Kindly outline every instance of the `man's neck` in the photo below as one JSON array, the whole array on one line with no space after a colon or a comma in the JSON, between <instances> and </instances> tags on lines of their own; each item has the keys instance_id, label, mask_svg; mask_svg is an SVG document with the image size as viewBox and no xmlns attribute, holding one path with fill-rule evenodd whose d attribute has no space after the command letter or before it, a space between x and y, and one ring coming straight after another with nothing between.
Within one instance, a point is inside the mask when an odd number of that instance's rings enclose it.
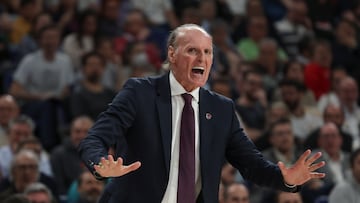
<instances>
[{"instance_id":1,"label":"man's neck","mask_svg":"<svg viewBox=\"0 0 360 203\"><path fill-rule=\"evenodd\" d=\"M87 89L92 92L99 93L97 92L102 92L104 88L102 84L100 82L96 83L92 83L86 80L85 81L84 79L83 84L85 87Z\"/></svg>"},{"instance_id":2,"label":"man's neck","mask_svg":"<svg viewBox=\"0 0 360 203\"><path fill-rule=\"evenodd\" d=\"M305 113L305 109L300 105L299 105L293 110L291 110L291 113L296 117L300 117L304 116Z\"/></svg>"},{"instance_id":3,"label":"man's neck","mask_svg":"<svg viewBox=\"0 0 360 203\"><path fill-rule=\"evenodd\" d=\"M53 61L55 58L55 52L51 52L43 51L43 55L46 61Z\"/></svg>"}]
</instances>

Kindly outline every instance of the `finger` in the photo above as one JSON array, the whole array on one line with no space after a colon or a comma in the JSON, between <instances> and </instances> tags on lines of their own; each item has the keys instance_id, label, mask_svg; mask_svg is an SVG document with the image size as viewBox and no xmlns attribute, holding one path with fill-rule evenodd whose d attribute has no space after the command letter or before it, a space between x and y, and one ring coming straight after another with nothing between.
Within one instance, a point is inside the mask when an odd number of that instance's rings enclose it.
<instances>
[{"instance_id":1,"label":"finger","mask_svg":"<svg viewBox=\"0 0 360 203\"><path fill-rule=\"evenodd\" d=\"M102 168L107 166L108 164L108 160L106 160L103 156L100 160L100 163L99 164Z\"/></svg>"},{"instance_id":2,"label":"finger","mask_svg":"<svg viewBox=\"0 0 360 203\"><path fill-rule=\"evenodd\" d=\"M298 160L299 161L302 163L304 163L307 158L311 153L311 150L309 149L307 150L302 154Z\"/></svg>"},{"instance_id":3,"label":"finger","mask_svg":"<svg viewBox=\"0 0 360 203\"><path fill-rule=\"evenodd\" d=\"M117 162L118 165L123 165L123 159L120 157L118 157Z\"/></svg>"},{"instance_id":4,"label":"finger","mask_svg":"<svg viewBox=\"0 0 360 203\"><path fill-rule=\"evenodd\" d=\"M324 166L325 164L324 160L323 162L322 160L321 162L314 164L309 167L309 171L311 171L311 172L316 170Z\"/></svg>"},{"instance_id":5,"label":"finger","mask_svg":"<svg viewBox=\"0 0 360 203\"><path fill-rule=\"evenodd\" d=\"M141 165L141 162L137 161L138 162L135 162L127 166L125 166L126 172L127 173L137 170Z\"/></svg>"},{"instance_id":6,"label":"finger","mask_svg":"<svg viewBox=\"0 0 360 203\"><path fill-rule=\"evenodd\" d=\"M285 164L283 162L279 161L278 164L277 164L283 174L284 174L284 173L286 170Z\"/></svg>"},{"instance_id":7,"label":"finger","mask_svg":"<svg viewBox=\"0 0 360 203\"><path fill-rule=\"evenodd\" d=\"M310 174L310 176L312 179L315 178L324 178L325 177L325 173L322 173L314 172Z\"/></svg>"},{"instance_id":8,"label":"finger","mask_svg":"<svg viewBox=\"0 0 360 203\"><path fill-rule=\"evenodd\" d=\"M316 160L322 156L322 153L320 152L318 152L316 153L307 160L306 161L306 165L310 166L310 165L316 161Z\"/></svg>"},{"instance_id":9,"label":"finger","mask_svg":"<svg viewBox=\"0 0 360 203\"><path fill-rule=\"evenodd\" d=\"M114 159L112 155L108 155L108 159L110 162L111 163L115 162L114 161Z\"/></svg>"}]
</instances>

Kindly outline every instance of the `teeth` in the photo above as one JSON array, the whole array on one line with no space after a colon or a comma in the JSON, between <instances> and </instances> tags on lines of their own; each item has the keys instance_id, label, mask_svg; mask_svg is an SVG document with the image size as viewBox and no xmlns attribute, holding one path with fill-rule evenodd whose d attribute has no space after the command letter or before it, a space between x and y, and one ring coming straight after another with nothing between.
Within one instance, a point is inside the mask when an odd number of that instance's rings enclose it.
<instances>
[{"instance_id":1,"label":"teeth","mask_svg":"<svg viewBox=\"0 0 360 203\"><path fill-rule=\"evenodd\" d=\"M194 70L200 70L204 71L206 69L203 67L193 67Z\"/></svg>"}]
</instances>

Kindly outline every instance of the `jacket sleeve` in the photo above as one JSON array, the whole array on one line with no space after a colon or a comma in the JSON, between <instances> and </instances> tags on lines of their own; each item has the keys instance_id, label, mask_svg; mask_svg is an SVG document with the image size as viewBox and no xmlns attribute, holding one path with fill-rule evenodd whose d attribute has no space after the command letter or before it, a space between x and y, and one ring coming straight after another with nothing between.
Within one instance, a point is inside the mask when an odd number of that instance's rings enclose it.
<instances>
[{"instance_id":1,"label":"jacket sleeve","mask_svg":"<svg viewBox=\"0 0 360 203\"><path fill-rule=\"evenodd\" d=\"M120 91L109 105L106 111L100 114L99 118L95 123L93 127L89 130L88 135L80 144L78 149L82 160L87 167L95 174L94 171L93 165L99 163L101 157L105 157L108 155L108 151L111 146L118 145L126 147L125 134L128 128L131 127L136 115L136 87L140 83L134 79L129 79L124 86L124 88Z\"/></svg>"},{"instance_id":2,"label":"jacket sleeve","mask_svg":"<svg viewBox=\"0 0 360 203\"><path fill-rule=\"evenodd\" d=\"M233 107L234 113L233 113L231 134L227 143L226 152L226 158L232 165L238 169L242 176L256 184L270 187L289 192L296 192L300 189L298 186L294 187L290 187L285 184L283 177L280 170L278 166L265 159L261 153L257 150L255 146L252 142L245 134L243 130L240 126L239 122L235 114L235 108Z\"/></svg>"}]
</instances>

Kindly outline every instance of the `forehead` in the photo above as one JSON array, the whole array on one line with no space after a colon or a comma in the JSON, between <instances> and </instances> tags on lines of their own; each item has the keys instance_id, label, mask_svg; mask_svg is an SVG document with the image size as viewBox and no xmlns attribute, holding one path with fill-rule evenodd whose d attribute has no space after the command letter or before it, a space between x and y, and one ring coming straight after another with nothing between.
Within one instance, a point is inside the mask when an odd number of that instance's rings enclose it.
<instances>
[{"instance_id":1,"label":"forehead","mask_svg":"<svg viewBox=\"0 0 360 203\"><path fill-rule=\"evenodd\" d=\"M180 29L177 37L178 45L182 46L189 45L208 47L212 47L212 39L210 35L204 31L198 28L184 28Z\"/></svg>"}]
</instances>

